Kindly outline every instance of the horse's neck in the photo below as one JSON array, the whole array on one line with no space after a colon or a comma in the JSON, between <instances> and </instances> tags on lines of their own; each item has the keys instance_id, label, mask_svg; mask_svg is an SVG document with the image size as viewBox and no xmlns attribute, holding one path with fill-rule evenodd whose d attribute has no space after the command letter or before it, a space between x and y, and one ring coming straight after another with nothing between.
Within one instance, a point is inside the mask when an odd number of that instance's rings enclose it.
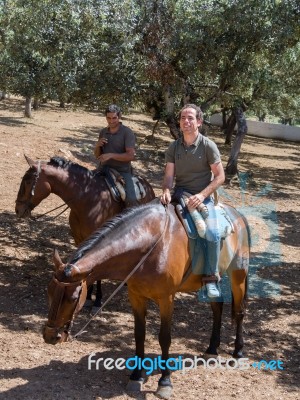
<instances>
[{"instance_id":1,"label":"horse's neck","mask_svg":"<svg viewBox=\"0 0 300 400\"><path fill-rule=\"evenodd\" d=\"M92 272L94 279L112 279L123 280L147 253L146 259L153 250L155 244L161 240L165 231L167 220L162 213L158 214L153 213L147 208L129 221L126 221L122 227L117 226L107 234L104 239L97 241L83 257L76 263L85 277Z\"/></svg>"},{"instance_id":2,"label":"horse's neck","mask_svg":"<svg viewBox=\"0 0 300 400\"><path fill-rule=\"evenodd\" d=\"M65 202L69 205L71 209L76 206L80 202L81 204L83 200L89 196L89 193L95 190L96 181L88 172L88 170L72 169L73 168L65 169L59 169L55 168L54 170L49 170L48 174L48 178L51 186L51 192L58 196Z\"/></svg>"},{"instance_id":3,"label":"horse's neck","mask_svg":"<svg viewBox=\"0 0 300 400\"><path fill-rule=\"evenodd\" d=\"M133 243L129 243L125 238L120 240L115 244L112 242L103 246L99 246L99 249L90 252L77 262L76 263L83 277L92 274L93 280L106 279L124 280L140 259L142 255L142 251L140 246L138 246L137 242Z\"/></svg>"}]
</instances>

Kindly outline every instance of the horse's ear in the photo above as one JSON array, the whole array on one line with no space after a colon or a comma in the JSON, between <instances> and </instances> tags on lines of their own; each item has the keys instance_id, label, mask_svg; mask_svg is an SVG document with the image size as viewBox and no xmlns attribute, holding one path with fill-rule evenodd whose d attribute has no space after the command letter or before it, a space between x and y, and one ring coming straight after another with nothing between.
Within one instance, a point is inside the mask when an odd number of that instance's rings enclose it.
<instances>
[{"instance_id":1,"label":"horse's ear","mask_svg":"<svg viewBox=\"0 0 300 400\"><path fill-rule=\"evenodd\" d=\"M55 249L54 252L53 256L54 266L55 272L59 270L59 269L62 265L63 264L61 259L60 257L57 249Z\"/></svg>"},{"instance_id":2,"label":"horse's ear","mask_svg":"<svg viewBox=\"0 0 300 400\"><path fill-rule=\"evenodd\" d=\"M32 159L28 157L24 154L24 156L26 160L30 167L32 167L36 164L35 163Z\"/></svg>"}]
</instances>

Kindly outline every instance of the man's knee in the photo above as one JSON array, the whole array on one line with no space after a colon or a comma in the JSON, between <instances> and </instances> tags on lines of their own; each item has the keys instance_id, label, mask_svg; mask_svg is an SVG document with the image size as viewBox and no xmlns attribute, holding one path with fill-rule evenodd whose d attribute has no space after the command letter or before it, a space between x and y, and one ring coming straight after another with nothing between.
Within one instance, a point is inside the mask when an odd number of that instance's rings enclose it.
<instances>
[{"instance_id":1,"label":"man's knee","mask_svg":"<svg viewBox=\"0 0 300 400\"><path fill-rule=\"evenodd\" d=\"M221 237L219 229L211 229L208 227L207 226L206 233L206 240L209 242L219 242L221 239Z\"/></svg>"}]
</instances>

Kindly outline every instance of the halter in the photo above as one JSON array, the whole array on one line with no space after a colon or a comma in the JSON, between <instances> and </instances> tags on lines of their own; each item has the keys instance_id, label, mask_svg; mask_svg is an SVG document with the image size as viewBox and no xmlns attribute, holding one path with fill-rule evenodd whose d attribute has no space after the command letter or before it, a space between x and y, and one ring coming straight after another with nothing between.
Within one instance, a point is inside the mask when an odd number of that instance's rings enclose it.
<instances>
[{"instance_id":1,"label":"halter","mask_svg":"<svg viewBox=\"0 0 300 400\"><path fill-rule=\"evenodd\" d=\"M32 197L34 196L36 185L40 175L41 171L41 160L39 160L38 163L36 172L34 172L34 179L30 192L30 198L27 200L16 200L16 203L25 204L27 204L29 209L32 210L33 210L34 206L31 202Z\"/></svg>"},{"instance_id":2,"label":"halter","mask_svg":"<svg viewBox=\"0 0 300 400\"><path fill-rule=\"evenodd\" d=\"M65 328L64 331L69 335L73 322L74 316L77 314L80 302L84 286L86 289L86 280L71 282L60 282L53 274L52 280L55 284L55 287L53 295L53 301L52 301L48 316L48 322L46 326L48 330L58 331L61 328ZM57 324L57 316L61 306L65 293L66 287L80 286L80 293L79 293L71 319L68 321L61 327L56 326Z\"/></svg>"},{"instance_id":3,"label":"halter","mask_svg":"<svg viewBox=\"0 0 300 400\"><path fill-rule=\"evenodd\" d=\"M35 193L36 184L37 184L41 171L41 162L39 159L37 167L37 171L34 174L35 179L34 179L31 190L30 191L30 198L27 200L16 200L16 203L25 204L31 211L36 207L32 204L31 200ZM44 216L63 207L65 207L60 213L51 218L54 219L56 218L65 212L69 207L69 205L68 205L64 202L63 204L48 211L38 216L34 217L31 218L35 220L39 219Z\"/></svg>"},{"instance_id":4,"label":"halter","mask_svg":"<svg viewBox=\"0 0 300 400\"><path fill-rule=\"evenodd\" d=\"M35 174L35 179L33 183L33 185L31 191L31 195L33 198L34 194L36 185L41 171L41 162L40 160L38 161L37 172Z\"/></svg>"}]
</instances>

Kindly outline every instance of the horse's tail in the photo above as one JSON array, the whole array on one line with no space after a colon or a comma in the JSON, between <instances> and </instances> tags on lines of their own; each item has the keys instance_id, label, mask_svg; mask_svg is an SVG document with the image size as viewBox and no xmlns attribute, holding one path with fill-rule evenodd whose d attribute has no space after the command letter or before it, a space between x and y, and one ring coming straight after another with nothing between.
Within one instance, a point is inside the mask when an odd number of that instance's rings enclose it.
<instances>
[{"instance_id":1,"label":"horse's tail","mask_svg":"<svg viewBox=\"0 0 300 400\"><path fill-rule=\"evenodd\" d=\"M249 249L249 253L250 252L252 244L251 232L249 224L245 216L239 211L238 212L240 215L245 225L247 233Z\"/></svg>"},{"instance_id":2,"label":"horse's tail","mask_svg":"<svg viewBox=\"0 0 300 400\"><path fill-rule=\"evenodd\" d=\"M248 275L250 266L248 263L248 270L245 279L245 290L243 299L242 312L243 314L245 310L246 310L248 301ZM239 211L238 211L245 225L245 226L247 233L248 242L249 250L249 256L252 244L251 233L249 225L247 220L245 216ZM232 293L231 315L232 321L234 321L236 317L234 303L234 298Z\"/></svg>"}]
</instances>

